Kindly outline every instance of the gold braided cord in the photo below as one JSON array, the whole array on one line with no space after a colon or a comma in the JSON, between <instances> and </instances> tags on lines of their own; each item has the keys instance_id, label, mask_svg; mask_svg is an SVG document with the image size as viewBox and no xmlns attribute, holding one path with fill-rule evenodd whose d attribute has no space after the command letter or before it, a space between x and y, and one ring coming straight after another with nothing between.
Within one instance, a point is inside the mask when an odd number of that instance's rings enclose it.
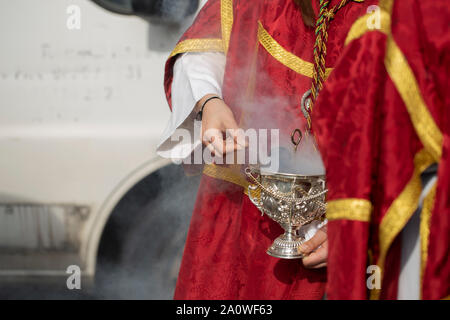
<instances>
[{"instance_id":1,"label":"gold braided cord","mask_svg":"<svg viewBox=\"0 0 450 320\"><path fill-rule=\"evenodd\" d=\"M381 275L383 275L385 260L389 249L392 243L404 227L418 207L418 202L422 189L422 185L420 176L434 161L433 157L428 153L426 149L423 149L415 155L414 162L414 166L415 168L411 178L402 191L392 203L381 221L379 229L379 249L380 251L377 263L381 270ZM380 294L380 290L371 290L371 299L378 299Z\"/></svg>"},{"instance_id":2,"label":"gold braided cord","mask_svg":"<svg viewBox=\"0 0 450 320\"><path fill-rule=\"evenodd\" d=\"M170 58L178 54L188 52L206 52L210 51L219 52L223 52L227 53L230 39L231 35L231 31L233 23L233 0L221 0L221 25L222 39L218 38L203 38L189 39L179 42L169 56Z\"/></svg>"},{"instance_id":3,"label":"gold braided cord","mask_svg":"<svg viewBox=\"0 0 450 320\"><path fill-rule=\"evenodd\" d=\"M325 60L327 53L327 48L326 46L328 38L328 28L331 21L339 10L352 0L343 0L332 8L328 10L331 0L320 0L319 16L316 22L316 30L315 28L316 39L314 47L314 71L313 82L311 90L313 101L315 101L319 92L323 87L323 82L326 80L324 76L325 72ZM356 1L359 2L363 2L360 0Z\"/></svg>"},{"instance_id":4,"label":"gold braided cord","mask_svg":"<svg viewBox=\"0 0 450 320\"><path fill-rule=\"evenodd\" d=\"M373 207L370 201L365 199L351 198L347 198L345 199L340 199L329 201L327 203L327 207L326 216L328 220L336 220L341 219L358 221L365 222L370 222L371 215Z\"/></svg>"},{"instance_id":5,"label":"gold braided cord","mask_svg":"<svg viewBox=\"0 0 450 320\"><path fill-rule=\"evenodd\" d=\"M170 58L178 54L188 52L208 52L212 51L217 52L224 52L223 44L222 39L208 38L203 39L188 39L180 42L176 46L170 55Z\"/></svg>"},{"instance_id":6,"label":"gold braided cord","mask_svg":"<svg viewBox=\"0 0 450 320\"><path fill-rule=\"evenodd\" d=\"M383 33L388 34L390 30L390 25L391 21L390 16L386 11L380 9L380 29L370 29L368 21L373 18L374 13L368 13L361 17L357 19L351 28L347 36L345 41L345 45L347 45L352 41L361 37L366 33L370 31L378 31Z\"/></svg>"},{"instance_id":7,"label":"gold braided cord","mask_svg":"<svg viewBox=\"0 0 450 320\"><path fill-rule=\"evenodd\" d=\"M221 0L221 26L222 36L224 51L226 54L228 51L229 45L233 23L233 0Z\"/></svg>"},{"instance_id":8,"label":"gold braided cord","mask_svg":"<svg viewBox=\"0 0 450 320\"><path fill-rule=\"evenodd\" d=\"M258 21L258 38L259 42L271 56L284 65L299 74L312 78L314 69L313 63L308 62L302 59L283 48L265 29L260 21ZM325 79L330 74L333 69L328 67L325 74Z\"/></svg>"},{"instance_id":9,"label":"gold braided cord","mask_svg":"<svg viewBox=\"0 0 450 320\"><path fill-rule=\"evenodd\" d=\"M340 3L328 10L331 0L320 0L319 16L316 23L315 33L316 37L313 54L314 54L314 70L312 79L311 94L312 102L309 107L305 116L308 124L308 131L311 131L311 114L315 100L317 99L318 94L323 87L323 82L326 80L325 73L326 68L325 63L327 52L328 30L331 20L333 20L338 11L346 5L352 0L341 0ZM355 2L364 2L364 0L353 0Z\"/></svg>"},{"instance_id":10,"label":"gold braided cord","mask_svg":"<svg viewBox=\"0 0 450 320\"><path fill-rule=\"evenodd\" d=\"M428 247L429 243L430 227L432 211L434 206L436 193L436 183L427 195L424 200L423 205L420 216L420 230L421 252L421 288L423 284L423 278L428 256Z\"/></svg>"},{"instance_id":11,"label":"gold braided cord","mask_svg":"<svg viewBox=\"0 0 450 320\"><path fill-rule=\"evenodd\" d=\"M387 50L385 58L385 66L388 73L396 88L405 104L411 119L413 125L419 138L424 146L432 155L436 162L440 160L442 153L443 136L440 130L436 124L423 98L418 84L413 72L410 67L405 57L395 42L391 34L387 38Z\"/></svg>"}]
</instances>

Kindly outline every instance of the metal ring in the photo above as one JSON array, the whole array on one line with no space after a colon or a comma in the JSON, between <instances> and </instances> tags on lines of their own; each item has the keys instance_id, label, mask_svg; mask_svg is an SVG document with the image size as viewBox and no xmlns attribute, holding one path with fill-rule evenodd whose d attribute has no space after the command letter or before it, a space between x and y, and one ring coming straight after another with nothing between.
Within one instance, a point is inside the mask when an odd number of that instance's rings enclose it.
<instances>
[{"instance_id":1,"label":"metal ring","mask_svg":"<svg viewBox=\"0 0 450 320\"><path fill-rule=\"evenodd\" d=\"M306 100L310 97L312 92L311 89L307 91L306 91L303 95L301 99L301 110L305 118L308 119L309 117L309 115L306 104Z\"/></svg>"},{"instance_id":2,"label":"metal ring","mask_svg":"<svg viewBox=\"0 0 450 320\"><path fill-rule=\"evenodd\" d=\"M297 147L300 143L302 139L303 135L300 129L297 128L296 130L295 128L291 134L291 142ZM295 138L296 134L298 134L298 138L296 141Z\"/></svg>"}]
</instances>

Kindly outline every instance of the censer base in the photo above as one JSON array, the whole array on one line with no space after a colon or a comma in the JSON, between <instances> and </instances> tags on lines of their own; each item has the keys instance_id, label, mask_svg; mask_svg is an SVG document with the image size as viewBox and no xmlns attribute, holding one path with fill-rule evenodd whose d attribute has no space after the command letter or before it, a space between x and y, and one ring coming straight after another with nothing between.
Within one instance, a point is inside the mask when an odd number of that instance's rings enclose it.
<instances>
[{"instance_id":1,"label":"censer base","mask_svg":"<svg viewBox=\"0 0 450 320\"><path fill-rule=\"evenodd\" d=\"M274 240L273 244L268 248L267 253L271 256L278 258L287 259L300 259L304 257L300 250L300 246L303 242L303 239L300 237L292 237L292 234L287 234L285 233Z\"/></svg>"}]
</instances>

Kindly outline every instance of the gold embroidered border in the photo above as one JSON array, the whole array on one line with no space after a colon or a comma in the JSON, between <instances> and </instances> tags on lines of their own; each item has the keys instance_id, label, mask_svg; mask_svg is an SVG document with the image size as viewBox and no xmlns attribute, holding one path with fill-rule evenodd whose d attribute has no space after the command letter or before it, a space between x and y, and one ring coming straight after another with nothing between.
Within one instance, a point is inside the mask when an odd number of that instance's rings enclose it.
<instances>
[{"instance_id":1,"label":"gold embroidered border","mask_svg":"<svg viewBox=\"0 0 450 320\"><path fill-rule=\"evenodd\" d=\"M224 51L222 39L211 38L209 39L188 39L180 42L176 46L170 55L170 58L178 54L188 52L207 52L209 51L222 52Z\"/></svg>"},{"instance_id":2,"label":"gold embroidered border","mask_svg":"<svg viewBox=\"0 0 450 320\"><path fill-rule=\"evenodd\" d=\"M203 173L208 176L229 182L239 186L243 188L243 192L248 196L248 188L250 184L244 175L240 171L240 166L236 166L235 169L230 168L219 165L212 164L208 164L204 166ZM251 195L256 198L260 196L260 190L255 190Z\"/></svg>"},{"instance_id":3,"label":"gold embroidered border","mask_svg":"<svg viewBox=\"0 0 450 320\"><path fill-rule=\"evenodd\" d=\"M434 163L433 157L424 149L423 149L417 153L414 159L414 164L415 168L410 180L400 194L393 202L380 223L379 232L379 249L380 251L377 263L381 270L381 274L383 275L383 269L387 253L392 243L407 223L417 208L419 199L422 189L422 185L420 177L421 173L432 164ZM378 299L380 294L380 290L371 290L371 299Z\"/></svg>"},{"instance_id":4,"label":"gold embroidered border","mask_svg":"<svg viewBox=\"0 0 450 320\"><path fill-rule=\"evenodd\" d=\"M345 44L346 45L352 41L361 37L366 33L372 31L378 31L383 33L388 34L390 30L391 21L390 16L386 11L380 9L380 28L372 28L374 29L369 28L369 21L374 18L374 15L376 15L376 12L372 13L368 13L363 16L359 18L355 21L346 37Z\"/></svg>"},{"instance_id":5,"label":"gold embroidered border","mask_svg":"<svg viewBox=\"0 0 450 320\"><path fill-rule=\"evenodd\" d=\"M285 49L265 30L261 22L258 22L258 39L261 45L265 48L268 53L278 61L287 67L300 74L312 78L313 76L314 64L303 60ZM331 68L327 68L325 78L327 78L333 69Z\"/></svg>"},{"instance_id":6,"label":"gold embroidered border","mask_svg":"<svg viewBox=\"0 0 450 320\"><path fill-rule=\"evenodd\" d=\"M442 148L443 138L441 133L426 105L421 94L420 89L413 72L410 67L405 57L393 39L392 35L388 35L387 50L385 60L385 66L388 73L396 88L403 100L410 116L411 120L419 138L424 146L432 155L436 162L440 160L442 153Z\"/></svg>"},{"instance_id":7,"label":"gold embroidered border","mask_svg":"<svg viewBox=\"0 0 450 320\"><path fill-rule=\"evenodd\" d=\"M228 51L230 38L231 36L231 32L233 24L233 0L221 0L221 23L222 37L224 52L227 53Z\"/></svg>"},{"instance_id":8,"label":"gold embroidered border","mask_svg":"<svg viewBox=\"0 0 450 320\"><path fill-rule=\"evenodd\" d=\"M372 31L379 31L386 34L390 35L391 25L391 16L393 4L393 0L380 0L378 6L380 10L380 29L376 28L373 29L369 28L369 20L373 18L376 12L368 13L361 17L356 20L353 24L348 33L345 41L345 45L354 40L361 37L366 33Z\"/></svg>"},{"instance_id":9,"label":"gold embroidered border","mask_svg":"<svg viewBox=\"0 0 450 320\"><path fill-rule=\"evenodd\" d=\"M380 28L369 28L369 20L373 18L376 12L368 13L361 17L356 20L353 24L347 36L345 42L345 46L352 41L361 37L366 33L372 31L378 31L389 35L391 28L391 15L393 3L393 0L380 0L378 6L380 10Z\"/></svg>"},{"instance_id":10,"label":"gold embroidered border","mask_svg":"<svg viewBox=\"0 0 450 320\"><path fill-rule=\"evenodd\" d=\"M208 164L204 166L203 173L211 177L230 182L234 184L238 185L246 189L249 184L243 175L236 171L230 168L218 165Z\"/></svg>"},{"instance_id":11,"label":"gold embroidered border","mask_svg":"<svg viewBox=\"0 0 450 320\"><path fill-rule=\"evenodd\" d=\"M423 284L423 278L428 256L428 249L430 230L430 225L432 212L434 205L436 193L436 184L435 184L424 199L423 205L420 217L420 230L421 252L421 284Z\"/></svg>"},{"instance_id":12,"label":"gold embroidered border","mask_svg":"<svg viewBox=\"0 0 450 320\"><path fill-rule=\"evenodd\" d=\"M373 208L371 202L367 200L363 199L351 198L346 199L341 199L329 201L328 200L327 205L326 216L328 220L335 220L340 219L353 220L365 222L370 222L371 213Z\"/></svg>"}]
</instances>

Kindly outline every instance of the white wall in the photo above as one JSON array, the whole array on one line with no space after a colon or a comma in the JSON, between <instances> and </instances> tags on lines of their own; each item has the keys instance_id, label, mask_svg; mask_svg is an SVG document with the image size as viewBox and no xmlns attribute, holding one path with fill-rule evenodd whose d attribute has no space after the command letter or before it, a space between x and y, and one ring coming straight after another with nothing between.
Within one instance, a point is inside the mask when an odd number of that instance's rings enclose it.
<instances>
[{"instance_id":1,"label":"white wall","mask_svg":"<svg viewBox=\"0 0 450 320\"><path fill-rule=\"evenodd\" d=\"M74 204L88 206L91 212L84 229L80 231L81 242L86 241L94 229L98 233L108 217L96 218L99 212L110 210L119 196L150 168L162 165L148 166L149 162L156 161L155 148L169 115L163 89L164 64L170 49L182 31L153 25L137 17L117 15L106 11L87 0L2 0L0 4L0 176L0 203ZM81 30L69 30L66 25L69 15L66 11L69 5L77 5L81 10ZM0 221L3 234L16 229L18 221L32 218L30 214L20 218ZM7 238L19 248L24 238L19 236L11 240L10 234Z\"/></svg>"}]
</instances>

